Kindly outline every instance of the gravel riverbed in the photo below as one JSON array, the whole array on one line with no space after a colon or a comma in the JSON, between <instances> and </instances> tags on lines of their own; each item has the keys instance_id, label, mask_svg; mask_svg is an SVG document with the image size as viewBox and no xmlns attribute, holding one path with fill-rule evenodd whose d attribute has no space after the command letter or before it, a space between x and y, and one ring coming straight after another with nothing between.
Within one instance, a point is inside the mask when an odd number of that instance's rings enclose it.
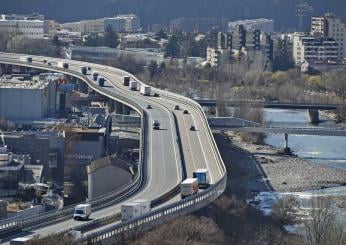
<instances>
[{"instance_id":1,"label":"gravel riverbed","mask_svg":"<svg viewBox=\"0 0 346 245\"><path fill-rule=\"evenodd\" d=\"M263 171L263 177L267 184L271 186L273 190L281 192L293 192L317 189L342 185L346 185L346 170L342 170L318 165L295 156L282 155L279 149L268 145L257 145L244 142L240 139L240 137L232 132L228 132L227 134L233 144L251 154Z\"/></svg>"}]
</instances>

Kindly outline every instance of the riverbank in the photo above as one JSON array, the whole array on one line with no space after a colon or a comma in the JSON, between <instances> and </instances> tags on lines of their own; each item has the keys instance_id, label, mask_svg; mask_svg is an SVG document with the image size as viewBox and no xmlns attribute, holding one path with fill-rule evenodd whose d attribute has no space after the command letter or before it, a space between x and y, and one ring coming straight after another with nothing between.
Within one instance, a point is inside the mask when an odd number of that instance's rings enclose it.
<instances>
[{"instance_id":1,"label":"riverbank","mask_svg":"<svg viewBox=\"0 0 346 245\"><path fill-rule=\"evenodd\" d=\"M318 165L297 157L293 156L282 155L279 149L268 145L256 145L248 143L242 141L238 135L232 132L228 132L227 135L233 147L239 147L249 154L258 163L258 168L262 170L262 182L264 183L270 188L275 191L282 192L293 192L318 189L335 186L346 185L346 170L342 170Z\"/></svg>"}]
</instances>

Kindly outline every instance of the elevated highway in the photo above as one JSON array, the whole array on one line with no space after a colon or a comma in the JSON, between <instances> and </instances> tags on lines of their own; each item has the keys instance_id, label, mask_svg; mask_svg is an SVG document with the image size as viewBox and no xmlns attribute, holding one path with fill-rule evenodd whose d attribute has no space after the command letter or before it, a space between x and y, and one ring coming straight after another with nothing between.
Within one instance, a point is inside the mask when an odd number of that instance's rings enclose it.
<instances>
[{"instance_id":1,"label":"elevated highway","mask_svg":"<svg viewBox=\"0 0 346 245\"><path fill-rule=\"evenodd\" d=\"M125 71L110 67L83 62L35 56L31 56L33 60L32 63L21 62L19 54L0 53L0 64L29 67L46 71L61 72L85 82L98 93L128 106L138 112L141 116L141 124L140 171L138 181L121 193L115 193L111 201L104 197L106 201L94 200L91 221L83 224L73 220L69 210L63 215L50 214L51 219L44 216L32 218L24 221L19 221L12 224L0 224L0 233L14 226L14 237L26 235L46 235L52 233L60 233L77 229L81 230L89 225L111 223L119 219L120 204L135 199L144 199L151 200L154 205L154 213L156 208L163 212L166 219L173 218L172 214L181 215L198 209L208 204L224 192L226 181L226 171L214 140L205 115L202 109L196 102L181 96L165 91L154 89L160 96L156 97L140 95L138 91L131 91L126 87L122 85L122 78L126 75L141 83L138 79ZM177 195L180 183L186 176L191 177L193 171L198 168L209 168L212 187L191 198L180 200L181 196ZM80 71L83 66L91 67L93 71L98 71L100 75L107 79L106 86L100 87L92 79L90 75L84 76ZM154 120L159 120L161 124L161 130L153 130L150 123ZM65 70L56 66L59 61L69 62L69 68ZM174 110L176 105L189 111L187 115L181 110ZM87 236L89 240L103 233L99 229L97 234ZM53 64L49 66L42 61L48 59ZM190 131L190 125L195 125L196 131ZM147 222L146 225L155 225L155 222ZM147 109L148 104L152 105L153 109ZM172 209L168 214L165 207ZM153 220L159 219L156 214ZM119 224L123 227L129 224Z\"/></svg>"}]
</instances>

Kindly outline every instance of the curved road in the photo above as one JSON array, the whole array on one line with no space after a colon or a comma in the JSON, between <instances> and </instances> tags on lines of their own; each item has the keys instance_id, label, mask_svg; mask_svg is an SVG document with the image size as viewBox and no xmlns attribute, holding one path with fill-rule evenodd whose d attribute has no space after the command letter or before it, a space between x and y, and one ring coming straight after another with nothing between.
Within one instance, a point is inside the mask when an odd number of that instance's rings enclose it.
<instances>
[{"instance_id":1,"label":"curved road","mask_svg":"<svg viewBox=\"0 0 346 245\"><path fill-rule=\"evenodd\" d=\"M130 91L129 88L122 85L122 80L124 75L129 75L134 79L138 80L130 74L118 69L101 65L94 64L77 61L35 56L30 56L34 59L32 63L19 62L19 57L24 56L16 54L0 53L0 63L31 67L51 71L61 72L72 75L68 71L80 72L82 66L91 66L93 71L98 71L100 75L107 79L106 86L102 88L107 90L107 93L103 93L106 97L122 102L117 97L122 96L128 98L133 102L141 107L148 117L146 132L146 137L143 143L146 157L144 164L145 174L144 182L139 191L126 201L137 199L145 199L152 200L161 196L176 187L183 180L183 169L186 168L187 177L192 177L192 173L195 169L202 168L208 168L210 173L211 183L215 183L225 175L222 164L218 161L217 150L212 140L208 134L209 126L205 124L202 113L194 108L188 103L186 98L179 96L174 97L169 93L165 91L155 89L155 92L159 93L160 97L141 96L138 91ZM43 227L32 231L32 234L38 234L43 235L60 231L82 224L69 218L69 220L64 221ZM120 211L120 205L122 202L112 206L93 212L90 219L101 218ZM69 63L69 69L64 71L56 67L58 61L63 61ZM161 130L152 130L151 123L154 119L159 120L161 124ZM52 66L48 66L42 62L44 58L52 62ZM179 133L182 146L182 152L180 152L178 142L178 135ZM177 196L166 202L166 204L181 199ZM89 75L88 80L84 79L88 84L94 83ZM192 132L190 129L191 124L195 126L197 130ZM190 113L184 115L182 109L187 109ZM148 103L152 105L153 109L146 109ZM179 105L181 110L174 110L175 105ZM182 157L185 161L185 166L183 166Z\"/></svg>"}]
</instances>

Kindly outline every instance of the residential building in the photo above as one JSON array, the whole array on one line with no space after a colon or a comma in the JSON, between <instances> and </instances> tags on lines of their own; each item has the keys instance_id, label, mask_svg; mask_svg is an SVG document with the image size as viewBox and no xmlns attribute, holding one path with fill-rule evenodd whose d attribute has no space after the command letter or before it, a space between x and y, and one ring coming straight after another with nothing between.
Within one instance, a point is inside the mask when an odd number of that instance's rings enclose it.
<instances>
[{"instance_id":1,"label":"residential building","mask_svg":"<svg viewBox=\"0 0 346 245\"><path fill-rule=\"evenodd\" d=\"M227 24L228 20L224 18L177 18L179 19L175 19L170 22L170 32L181 31L181 32L192 33L205 33L212 29L213 28L217 28L221 31L227 31Z\"/></svg>"},{"instance_id":2,"label":"residential building","mask_svg":"<svg viewBox=\"0 0 346 245\"><path fill-rule=\"evenodd\" d=\"M272 19L268 19L260 18L262 19L257 19L241 20L230 22L228 24L228 30L229 32L233 32L236 27L236 26L243 25L245 29L245 30L249 31L260 30L261 32L268 33L270 34L274 32L274 22Z\"/></svg>"},{"instance_id":3,"label":"residential building","mask_svg":"<svg viewBox=\"0 0 346 245\"><path fill-rule=\"evenodd\" d=\"M294 36L293 47L293 56L294 62L298 65L302 64L304 61L319 60L327 60L334 61L338 60L339 56L339 51L337 42L333 38L317 37L298 33Z\"/></svg>"},{"instance_id":4,"label":"residential building","mask_svg":"<svg viewBox=\"0 0 346 245\"><path fill-rule=\"evenodd\" d=\"M231 33L232 33L232 49L237 50L241 50L244 46L245 48L246 42L246 31L243 25L237 25L233 30Z\"/></svg>"},{"instance_id":5,"label":"residential building","mask_svg":"<svg viewBox=\"0 0 346 245\"><path fill-rule=\"evenodd\" d=\"M7 15L4 14L0 15L0 32L16 33L25 35L27 38L34 39L38 39L43 38L44 30L44 16L42 15L38 15L34 14L30 15Z\"/></svg>"},{"instance_id":6,"label":"residential building","mask_svg":"<svg viewBox=\"0 0 346 245\"><path fill-rule=\"evenodd\" d=\"M228 49L216 48L207 47L207 61L210 65L212 67L217 67L223 64L225 64L229 63L230 59L230 53Z\"/></svg>"},{"instance_id":7,"label":"residential building","mask_svg":"<svg viewBox=\"0 0 346 245\"><path fill-rule=\"evenodd\" d=\"M346 22L331 13L327 13L322 17L312 17L311 22L311 33L314 35L318 34L323 36L326 37L333 38L338 44L338 59L340 60L346 58Z\"/></svg>"}]
</instances>

